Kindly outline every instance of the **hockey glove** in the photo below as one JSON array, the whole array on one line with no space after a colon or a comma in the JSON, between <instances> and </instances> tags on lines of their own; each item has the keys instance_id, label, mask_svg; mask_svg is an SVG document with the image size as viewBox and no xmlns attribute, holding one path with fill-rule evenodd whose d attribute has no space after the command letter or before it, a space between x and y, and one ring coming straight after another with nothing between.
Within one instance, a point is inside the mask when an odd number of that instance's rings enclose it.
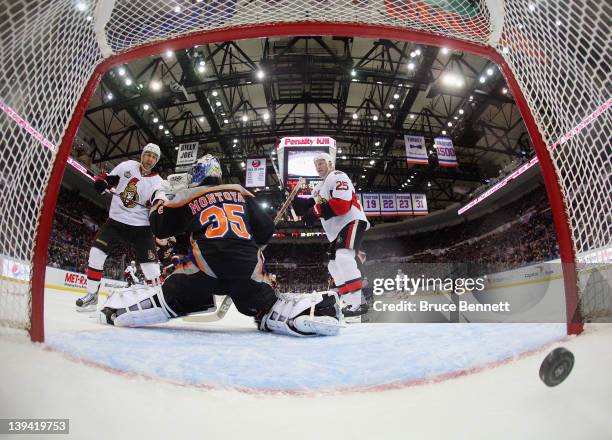
<instances>
[{"instance_id":1,"label":"hockey glove","mask_svg":"<svg viewBox=\"0 0 612 440\"><path fill-rule=\"evenodd\" d=\"M292 206L296 214L300 216L304 216L309 209L315 205L315 201L312 197L307 199L296 197L292 202Z\"/></svg>"},{"instance_id":2,"label":"hockey glove","mask_svg":"<svg viewBox=\"0 0 612 440\"><path fill-rule=\"evenodd\" d=\"M303 216L303 218L305 225L310 227L314 225L316 221L320 218L321 214L319 209L316 208L320 205L315 205L307 210Z\"/></svg>"},{"instance_id":3,"label":"hockey glove","mask_svg":"<svg viewBox=\"0 0 612 440\"><path fill-rule=\"evenodd\" d=\"M97 177L94 181L94 188L97 192L101 194L108 190L108 185L105 179L103 178Z\"/></svg>"}]
</instances>

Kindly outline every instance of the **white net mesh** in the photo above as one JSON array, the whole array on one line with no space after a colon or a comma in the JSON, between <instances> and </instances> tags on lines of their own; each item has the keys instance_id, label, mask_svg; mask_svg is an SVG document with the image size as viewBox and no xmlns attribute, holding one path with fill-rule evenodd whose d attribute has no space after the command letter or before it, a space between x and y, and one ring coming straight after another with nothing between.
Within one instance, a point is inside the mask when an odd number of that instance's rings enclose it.
<instances>
[{"instance_id":1,"label":"white net mesh","mask_svg":"<svg viewBox=\"0 0 612 440\"><path fill-rule=\"evenodd\" d=\"M29 271L44 192L58 190L47 186L56 151L46 147L34 134L39 133L54 146L59 146L76 105L97 64L103 60L101 47L115 54L137 47L192 33L282 22L337 22L400 28L447 36L485 46L492 44L505 58L525 95L542 136L549 147L566 201L576 253L582 254L597 248L602 260L611 241L612 222L611 175L609 137L612 123L609 112L610 70L609 32L611 15L610 4L604 0L591 2L468 0L350 0L102 0L98 2L70 0L0 0L0 97L4 111L0 112L0 179L3 195L0 199L0 255L3 262L0 292L0 323L25 328L30 326L30 297L29 276L16 273ZM94 30L105 16L109 18L97 40ZM18 117L31 127L26 130ZM580 125L591 116L589 124Z\"/></svg>"}]
</instances>

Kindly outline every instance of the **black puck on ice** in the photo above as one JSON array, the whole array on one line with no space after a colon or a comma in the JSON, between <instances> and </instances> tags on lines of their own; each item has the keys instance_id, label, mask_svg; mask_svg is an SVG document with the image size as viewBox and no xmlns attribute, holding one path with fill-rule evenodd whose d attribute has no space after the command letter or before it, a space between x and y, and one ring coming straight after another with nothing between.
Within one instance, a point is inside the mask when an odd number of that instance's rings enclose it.
<instances>
[{"instance_id":1,"label":"black puck on ice","mask_svg":"<svg viewBox=\"0 0 612 440\"><path fill-rule=\"evenodd\" d=\"M574 363L574 355L568 350L562 347L559 347L549 353L542 363L539 371L539 375L541 379L547 386L551 387L556 386L565 380L572 370Z\"/></svg>"}]
</instances>

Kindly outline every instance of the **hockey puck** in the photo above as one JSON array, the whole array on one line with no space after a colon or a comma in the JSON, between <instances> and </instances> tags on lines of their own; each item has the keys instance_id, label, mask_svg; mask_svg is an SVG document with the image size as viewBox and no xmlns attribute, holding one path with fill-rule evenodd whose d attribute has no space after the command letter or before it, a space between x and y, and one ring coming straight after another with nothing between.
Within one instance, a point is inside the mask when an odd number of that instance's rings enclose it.
<instances>
[{"instance_id":1,"label":"hockey puck","mask_svg":"<svg viewBox=\"0 0 612 440\"><path fill-rule=\"evenodd\" d=\"M556 386L565 380L572 370L574 363L574 355L568 350L562 347L559 347L549 353L542 363L539 371L539 375L541 379L547 386L552 387Z\"/></svg>"}]
</instances>

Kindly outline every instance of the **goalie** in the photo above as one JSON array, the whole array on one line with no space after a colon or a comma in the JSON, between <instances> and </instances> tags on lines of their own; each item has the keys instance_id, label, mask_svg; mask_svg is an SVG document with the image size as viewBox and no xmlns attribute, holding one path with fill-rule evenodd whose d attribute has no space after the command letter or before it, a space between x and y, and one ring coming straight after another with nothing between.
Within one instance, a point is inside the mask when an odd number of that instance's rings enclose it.
<instances>
[{"instance_id":1,"label":"goalie","mask_svg":"<svg viewBox=\"0 0 612 440\"><path fill-rule=\"evenodd\" d=\"M147 286L119 290L110 297L101 311L102 322L119 326L135 327L160 323L214 307L214 294L230 296L240 313L254 317L259 329L296 336L333 335L339 332L341 312L333 293L299 294L276 294L263 270L263 256L260 249L271 239L274 229L274 222L260 207L251 193L239 185L221 185L221 166L215 157L207 154L195 163L189 188L178 190L170 202L164 191L158 191L149 217L153 233L158 237L163 238L185 232L190 233L189 261L175 270L161 286Z\"/></svg>"}]
</instances>

